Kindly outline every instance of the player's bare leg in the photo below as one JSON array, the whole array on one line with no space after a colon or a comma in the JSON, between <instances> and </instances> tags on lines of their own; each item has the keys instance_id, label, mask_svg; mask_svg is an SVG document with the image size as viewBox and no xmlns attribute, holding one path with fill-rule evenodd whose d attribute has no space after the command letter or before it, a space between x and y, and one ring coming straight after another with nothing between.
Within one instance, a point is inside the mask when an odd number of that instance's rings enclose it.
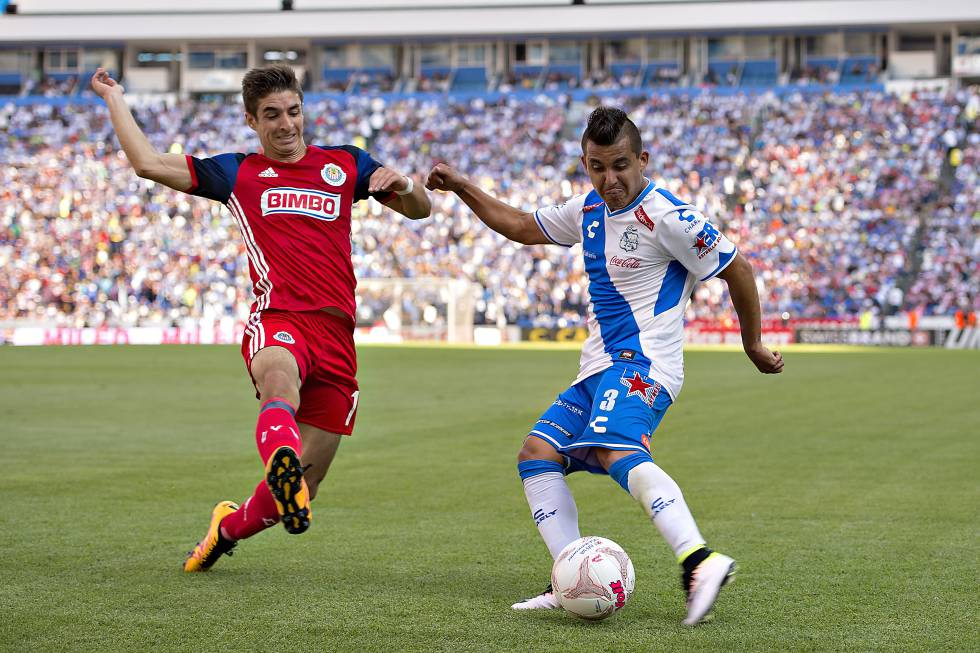
<instances>
[{"instance_id":1,"label":"player's bare leg","mask_svg":"<svg viewBox=\"0 0 980 653\"><path fill-rule=\"evenodd\" d=\"M714 604L722 587L733 579L735 572L735 560L707 548L677 483L654 463L648 453L596 448L595 452L599 462L616 481L638 501L673 551L682 569L682 585L687 595L687 615L683 623L690 626L697 625L707 616Z\"/></svg>"},{"instance_id":2,"label":"player's bare leg","mask_svg":"<svg viewBox=\"0 0 980 653\"><path fill-rule=\"evenodd\" d=\"M578 518L576 505L565 480L564 459L551 445L539 438L528 435L518 455L518 469L523 481L526 497L535 523L551 554L553 560L566 545L579 538ZM541 594L519 601L511 606L515 610L538 609L554 609L559 606L550 584Z\"/></svg>"},{"instance_id":3,"label":"player's bare leg","mask_svg":"<svg viewBox=\"0 0 980 653\"><path fill-rule=\"evenodd\" d=\"M263 402L272 397L280 397L294 406L298 407L300 400L300 380L298 366L295 359L287 348L276 346L268 346L256 353L251 363L251 373Z\"/></svg>"},{"instance_id":4,"label":"player's bare leg","mask_svg":"<svg viewBox=\"0 0 980 653\"><path fill-rule=\"evenodd\" d=\"M299 424L303 445L302 465L311 500L316 497L319 485L325 476L337 452L342 436L338 434L332 433L308 424Z\"/></svg>"}]
</instances>

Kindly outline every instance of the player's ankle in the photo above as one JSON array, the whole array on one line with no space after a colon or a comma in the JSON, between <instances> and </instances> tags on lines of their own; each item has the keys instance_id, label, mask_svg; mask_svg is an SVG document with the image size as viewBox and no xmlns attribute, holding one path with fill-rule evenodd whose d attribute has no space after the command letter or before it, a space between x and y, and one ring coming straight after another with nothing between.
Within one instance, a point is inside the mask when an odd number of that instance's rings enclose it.
<instances>
[{"instance_id":1,"label":"player's ankle","mask_svg":"<svg viewBox=\"0 0 980 653\"><path fill-rule=\"evenodd\" d=\"M689 574L711 554L712 550L705 545L700 546L685 554L683 558L679 562L685 572Z\"/></svg>"}]
</instances>

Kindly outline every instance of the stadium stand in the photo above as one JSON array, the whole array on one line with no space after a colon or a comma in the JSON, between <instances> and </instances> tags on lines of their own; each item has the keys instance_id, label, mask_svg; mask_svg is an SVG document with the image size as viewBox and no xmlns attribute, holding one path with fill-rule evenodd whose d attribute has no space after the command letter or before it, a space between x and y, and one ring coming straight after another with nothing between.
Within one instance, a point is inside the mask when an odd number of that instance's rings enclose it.
<instances>
[{"instance_id":1,"label":"stadium stand","mask_svg":"<svg viewBox=\"0 0 980 653\"><path fill-rule=\"evenodd\" d=\"M614 94L603 101L626 106L638 123L651 150L650 173L679 197L687 197L730 233L760 272L766 317L852 317L869 307L884 315L908 307L930 314L977 307L977 122L958 118L980 103L976 90L952 94L918 93L906 99L869 89L839 94L729 95L696 92L661 95ZM99 104L71 102L8 103L0 110L5 166L0 171L4 199L0 222L0 319L29 319L75 326L167 322L190 316L245 316L248 304L246 259L232 219L219 205L175 193L135 177L109 133L105 110ZM563 200L585 189L586 180L577 166L579 123L568 123L573 101L554 92L527 99L481 96L460 103L429 95L388 100L353 96L309 96L307 109L311 143L360 142L382 161L422 175L436 159L454 162L505 200L528 209ZM360 278L435 276L472 279L482 287L475 322L551 326L581 325L588 298L580 258L558 248L522 247L505 241L481 225L453 196L436 194L433 219L416 224L392 219L376 204L363 204L354 228L355 267ZM237 102L148 103L135 111L157 148L203 155L254 147ZM966 147L948 195L936 183L946 153L940 135L951 130ZM730 316L722 283L700 286L690 317ZM898 306L890 302L908 270L920 235L926 242L921 267ZM367 303L359 316L366 324L378 318Z\"/></svg>"},{"instance_id":2,"label":"stadium stand","mask_svg":"<svg viewBox=\"0 0 980 653\"><path fill-rule=\"evenodd\" d=\"M733 3L679 3L667 16L656 2L612 3L601 11L566 0L541 0L530 6L517 0L174 0L165 7L143 0L17 0L15 16L0 16L0 94L0 145L6 165L0 168L0 319L71 325L146 324L191 317L244 316L248 309L246 261L230 216L220 207L135 178L110 134L104 108L87 89L87 79L96 65L120 72L128 89L151 94L139 100L136 115L157 148L200 156L255 147L254 137L243 124L235 89L243 71L277 53L295 55L304 78L310 143L355 142L390 164L422 176L435 160L451 161L507 201L529 209L583 192L586 180L577 160L582 121L597 102L621 105L635 118L651 151L650 175L680 197L689 198L732 236L760 272L763 305L767 318L852 318L871 312L884 317L907 310L931 316L978 309L978 92L967 83L980 77L972 24L957 25L958 4L895 7L886 27L880 19L881 2L860 0L848 6L855 23L830 29L819 9L791 0L749 4L756 30L744 31L746 16L732 14ZM583 272L574 252L513 245L485 229L453 196L435 195L433 219L416 224L390 219L376 203L363 204L354 226L355 268L366 279L439 277L471 280L482 288L475 322L552 326L581 326L588 301ZM892 65L902 45L937 44L925 69L956 77L941 90L884 90L902 66ZM731 319L723 283L700 286L688 317ZM134 35L107 44L89 35L74 43L75 29L104 31L107 24ZM384 302L363 301L361 319L370 324ZM467 16L481 17L480 29L460 29ZM547 18L548 35L529 29ZM399 12L395 28L379 18ZM594 33L580 37L584 15ZM220 28L220 44L207 30Z\"/></svg>"}]
</instances>

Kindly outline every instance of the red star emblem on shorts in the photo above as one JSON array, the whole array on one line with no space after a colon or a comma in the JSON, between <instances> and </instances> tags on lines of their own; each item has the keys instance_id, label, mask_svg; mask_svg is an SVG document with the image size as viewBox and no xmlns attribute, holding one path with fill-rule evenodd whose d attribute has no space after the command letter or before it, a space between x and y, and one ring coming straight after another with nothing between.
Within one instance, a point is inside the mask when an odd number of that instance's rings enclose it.
<instances>
[{"instance_id":1,"label":"red star emblem on shorts","mask_svg":"<svg viewBox=\"0 0 980 653\"><path fill-rule=\"evenodd\" d=\"M641 397L645 402L650 403L650 399L648 393L649 389L653 387L653 384L646 382L638 372L635 372L632 378L621 377L622 384L628 388L627 397L637 395Z\"/></svg>"}]
</instances>

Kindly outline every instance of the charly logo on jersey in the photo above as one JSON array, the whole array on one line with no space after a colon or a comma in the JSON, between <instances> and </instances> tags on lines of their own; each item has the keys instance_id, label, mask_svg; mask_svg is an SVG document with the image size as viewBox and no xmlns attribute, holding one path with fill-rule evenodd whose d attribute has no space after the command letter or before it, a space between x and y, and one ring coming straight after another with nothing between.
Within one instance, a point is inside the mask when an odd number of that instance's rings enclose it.
<instances>
[{"instance_id":1,"label":"charly logo on jersey","mask_svg":"<svg viewBox=\"0 0 980 653\"><path fill-rule=\"evenodd\" d=\"M620 240L620 246L624 251L631 252L637 250L639 243L639 236L635 225L628 225Z\"/></svg>"},{"instance_id":2,"label":"charly logo on jersey","mask_svg":"<svg viewBox=\"0 0 980 653\"><path fill-rule=\"evenodd\" d=\"M279 214L298 214L326 221L336 220L340 214L340 204L341 196L337 194L298 188L279 187L265 190L262 194L260 200L260 207L263 216Z\"/></svg>"},{"instance_id":3,"label":"charly logo on jersey","mask_svg":"<svg viewBox=\"0 0 980 653\"><path fill-rule=\"evenodd\" d=\"M702 222L697 213L688 209L683 209L678 212L678 218L680 221L689 223L687 227L684 229L684 233L688 233Z\"/></svg>"},{"instance_id":4,"label":"charly logo on jersey","mask_svg":"<svg viewBox=\"0 0 980 653\"><path fill-rule=\"evenodd\" d=\"M289 333L284 331L280 331L274 334L273 339L288 344L295 344L295 340L293 336Z\"/></svg>"},{"instance_id":5,"label":"charly logo on jersey","mask_svg":"<svg viewBox=\"0 0 980 653\"><path fill-rule=\"evenodd\" d=\"M706 221L700 232L697 234L695 242L691 248L696 250L698 258L702 259L716 247L719 241L719 231L709 222Z\"/></svg>"},{"instance_id":6,"label":"charly logo on jersey","mask_svg":"<svg viewBox=\"0 0 980 653\"><path fill-rule=\"evenodd\" d=\"M327 184L334 186L340 186L344 184L347 178L347 175L341 167L333 163L330 163L325 165L321 171L321 176Z\"/></svg>"}]
</instances>

